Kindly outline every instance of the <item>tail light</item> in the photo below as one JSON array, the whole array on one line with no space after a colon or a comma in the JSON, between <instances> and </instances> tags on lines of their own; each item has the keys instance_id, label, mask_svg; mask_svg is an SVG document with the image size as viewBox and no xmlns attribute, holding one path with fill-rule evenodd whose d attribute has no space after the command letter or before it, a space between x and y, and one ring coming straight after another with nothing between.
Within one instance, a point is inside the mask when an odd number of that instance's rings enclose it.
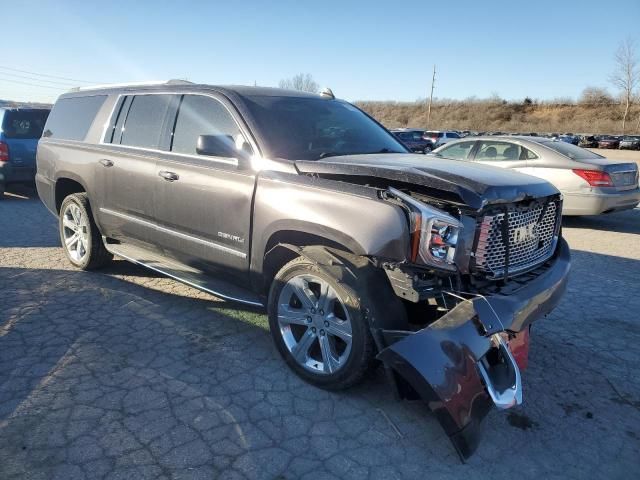
<instances>
[{"instance_id":1,"label":"tail light","mask_svg":"<svg viewBox=\"0 0 640 480\"><path fill-rule=\"evenodd\" d=\"M603 171L595 170L573 169L573 172L582 178L587 181L590 186L599 187L608 187L613 186L612 180L608 173Z\"/></svg>"},{"instance_id":2,"label":"tail light","mask_svg":"<svg viewBox=\"0 0 640 480\"><path fill-rule=\"evenodd\" d=\"M0 142L0 163L9 161L9 148L6 142Z\"/></svg>"}]
</instances>

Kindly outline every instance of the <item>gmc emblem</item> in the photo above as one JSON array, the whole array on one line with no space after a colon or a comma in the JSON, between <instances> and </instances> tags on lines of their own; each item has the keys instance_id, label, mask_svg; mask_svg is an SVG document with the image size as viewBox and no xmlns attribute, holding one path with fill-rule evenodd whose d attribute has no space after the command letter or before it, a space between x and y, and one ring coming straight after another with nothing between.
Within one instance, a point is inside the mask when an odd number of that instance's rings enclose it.
<instances>
[{"instance_id":1,"label":"gmc emblem","mask_svg":"<svg viewBox=\"0 0 640 480\"><path fill-rule=\"evenodd\" d=\"M537 239L536 224L530 224L520 227L516 228L514 231L514 235L513 240L516 245L530 240Z\"/></svg>"}]
</instances>

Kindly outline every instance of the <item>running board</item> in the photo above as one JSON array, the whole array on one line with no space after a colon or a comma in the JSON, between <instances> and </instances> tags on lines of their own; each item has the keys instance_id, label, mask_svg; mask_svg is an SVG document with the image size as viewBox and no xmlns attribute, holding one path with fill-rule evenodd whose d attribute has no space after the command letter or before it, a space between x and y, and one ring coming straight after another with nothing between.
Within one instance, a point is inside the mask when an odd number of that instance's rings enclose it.
<instances>
[{"instance_id":1,"label":"running board","mask_svg":"<svg viewBox=\"0 0 640 480\"><path fill-rule=\"evenodd\" d=\"M256 307L265 307L258 295L248 290L214 278L203 271L156 253L150 252L143 248L129 244L109 244L102 237L107 250L114 255L162 274L195 288L211 294L219 298Z\"/></svg>"}]
</instances>

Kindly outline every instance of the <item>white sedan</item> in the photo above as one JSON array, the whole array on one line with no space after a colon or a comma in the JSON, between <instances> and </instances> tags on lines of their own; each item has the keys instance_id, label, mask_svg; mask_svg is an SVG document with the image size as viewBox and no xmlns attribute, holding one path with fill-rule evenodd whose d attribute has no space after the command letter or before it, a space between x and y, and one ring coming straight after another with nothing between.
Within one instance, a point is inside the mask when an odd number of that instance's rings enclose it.
<instances>
[{"instance_id":1,"label":"white sedan","mask_svg":"<svg viewBox=\"0 0 640 480\"><path fill-rule=\"evenodd\" d=\"M510 168L545 179L558 188L564 196L563 215L594 215L635 208L640 202L640 189L638 183L638 165L634 162L623 162L610 160L593 152L565 142L540 137L498 136L468 138L450 142L433 151L431 155L457 160L477 162L504 168Z\"/></svg>"}]
</instances>

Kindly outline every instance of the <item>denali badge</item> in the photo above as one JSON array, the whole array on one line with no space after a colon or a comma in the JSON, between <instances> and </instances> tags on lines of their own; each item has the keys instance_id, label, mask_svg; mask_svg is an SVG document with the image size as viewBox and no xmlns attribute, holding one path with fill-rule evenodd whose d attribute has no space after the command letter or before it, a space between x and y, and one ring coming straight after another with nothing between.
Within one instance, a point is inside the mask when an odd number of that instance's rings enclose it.
<instances>
[{"instance_id":1,"label":"denali badge","mask_svg":"<svg viewBox=\"0 0 640 480\"><path fill-rule=\"evenodd\" d=\"M516 228L514 231L513 241L516 245L530 240L537 239L536 224L531 224Z\"/></svg>"},{"instance_id":2,"label":"denali badge","mask_svg":"<svg viewBox=\"0 0 640 480\"><path fill-rule=\"evenodd\" d=\"M223 232L218 232L218 236L225 239L230 240L237 243L244 244L244 238L243 238L239 236Z\"/></svg>"}]
</instances>

